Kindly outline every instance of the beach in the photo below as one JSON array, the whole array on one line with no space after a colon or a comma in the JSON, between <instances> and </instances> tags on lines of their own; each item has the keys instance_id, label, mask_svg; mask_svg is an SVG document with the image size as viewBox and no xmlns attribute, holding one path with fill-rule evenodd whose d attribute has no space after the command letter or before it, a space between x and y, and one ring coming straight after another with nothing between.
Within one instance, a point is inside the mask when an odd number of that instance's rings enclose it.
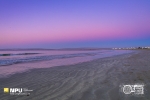
<instances>
[{"instance_id":1,"label":"beach","mask_svg":"<svg viewBox=\"0 0 150 100\"><path fill-rule=\"evenodd\" d=\"M1 87L0 96L0 100L150 100L150 50L135 50L134 52L126 54L117 55L110 57L106 57L90 61L78 63L78 64L58 66L53 67L49 68L44 68L32 69L26 72L21 73L17 73L8 77L0 78L0 89ZM135 84L137 83L143 83L144 85L144 94L142 95L127 95L120 91L120 85L123 84ZM31 90L33 90L29 96L21 95L11 95L8 93L4 93L2 89L6 87L11 88L27 88Z\"/></svg>"}]
</instances>

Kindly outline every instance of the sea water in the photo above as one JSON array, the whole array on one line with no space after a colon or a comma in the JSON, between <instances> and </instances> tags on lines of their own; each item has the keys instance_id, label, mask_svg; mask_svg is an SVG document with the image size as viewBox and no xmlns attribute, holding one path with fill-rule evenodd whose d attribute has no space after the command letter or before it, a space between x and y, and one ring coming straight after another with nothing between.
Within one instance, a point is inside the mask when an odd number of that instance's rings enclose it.
<instances>
[{"instance_id":1,"label":"sea water","mask_svg":"<svg viewBox=\"0 0 150 100\"><path fill-rule=\"evenodd\" d=\"M118 55L132 52L128 50L101 50L97 49L93 50L87 49L76 49L74 50L0 50L0 77L6 77L16 73L20 73L31 70L31 69L40 68L46 68L58 66L66 65L70 65L79 63L101 58L105 57L109 57L114 55Z\"/></svg>"}]
</instances>

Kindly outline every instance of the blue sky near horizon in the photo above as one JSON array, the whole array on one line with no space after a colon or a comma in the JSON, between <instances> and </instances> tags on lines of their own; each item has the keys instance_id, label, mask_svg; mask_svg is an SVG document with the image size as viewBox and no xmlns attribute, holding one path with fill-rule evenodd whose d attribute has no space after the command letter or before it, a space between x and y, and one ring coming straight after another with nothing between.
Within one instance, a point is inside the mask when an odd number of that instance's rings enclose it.
<instances>
[{"instance_id":1,"label":"blue sky near horizon","mask_svg":"<svg viewBox=\"0 0 150 100\"><path fill-rule=\"evenodd\" d=\"M146 46L150 46L150 0L114 0L116 1L110 0L0 0L0 49L11 48L66 48L91 47L108 48L117 47Z\"/></svg>"}]
</instances>

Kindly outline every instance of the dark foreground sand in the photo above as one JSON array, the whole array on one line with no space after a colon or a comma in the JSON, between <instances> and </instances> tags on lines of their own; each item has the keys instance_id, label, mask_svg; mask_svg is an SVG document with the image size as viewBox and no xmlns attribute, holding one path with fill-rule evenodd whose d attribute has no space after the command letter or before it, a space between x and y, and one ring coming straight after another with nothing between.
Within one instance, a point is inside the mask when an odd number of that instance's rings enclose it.
<instances>
[{"instance_id":1,"label":"dark foreground sand","mask_svg":"<svg viewBox=\"0 0 150 100\"><path fill-rule=\"evenodd\" d=\"M62 66L40 69L35 69L28 72L13 75L7 78L1 78L0 81L0 100L150 100L150 50L140 50L130 54L128 54L111 57L104 58L96 60L89 62L82 63L74 65ZM119 86L124 83L127 84L143 83L145 84L144 89L144 94L143 96L127 95L120 92L120 88ZM2 92L4 87L22 87L30 89L34 90L33 91L30 96L13 96Z\"/></svg>"}]
</instances>

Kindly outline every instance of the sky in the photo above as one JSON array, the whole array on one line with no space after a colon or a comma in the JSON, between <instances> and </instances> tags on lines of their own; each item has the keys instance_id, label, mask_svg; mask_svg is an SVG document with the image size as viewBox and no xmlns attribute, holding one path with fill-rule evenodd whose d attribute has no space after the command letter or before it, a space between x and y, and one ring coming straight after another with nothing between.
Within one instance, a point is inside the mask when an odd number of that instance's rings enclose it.
<instances>
[{"instance_id":1,"label":"sky","mask_svg":"<svg viewBox=\"0 0 150 100\"><path fill-rule=\"evenodd\" d=\"M119 47L127 47L150 46L150 0L0 0L0 49L13 48L68 48L91 47L106 48Z\"/></svg>"}]
</instances>

